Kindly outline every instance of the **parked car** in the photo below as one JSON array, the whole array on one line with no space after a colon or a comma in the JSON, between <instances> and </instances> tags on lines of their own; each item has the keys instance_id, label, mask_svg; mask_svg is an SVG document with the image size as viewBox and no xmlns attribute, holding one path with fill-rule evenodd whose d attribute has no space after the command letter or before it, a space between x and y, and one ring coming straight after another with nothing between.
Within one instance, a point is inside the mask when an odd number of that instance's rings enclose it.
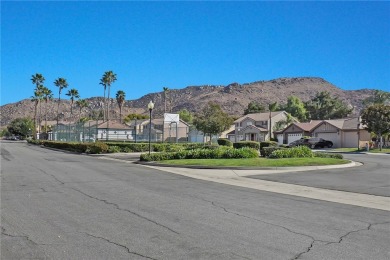
<instances>
[{"instance_id":1,"label":"parked car","mask_svg":"<svg viewBox=\"0 0 390 260\"><path fill-rule=\"evenodd\" d=\"M289 147L304 146L312 147L311 146L310 142L309 144L309 139L303 138L300 139L292 142L287 146Z\"/></svg>"},{"instance_id":2,"label":"parked car","mask_svg":"<svg viewBox=\"0 0 390 260\"><path fill-rule=\"evenodd\" d=\"M328 140L325 140L321 138L301 138L301 139L294 141L288 145L290 146L288 147L305 146L312 148L330 148L333 146L333 142Z\"/></svg>"},{"instance_id":3,"label":"parked car","mask_svg":"<svg viewBox=\"0 0 390 260\"><path fill-rule=\"evenodd\" d=\"M328 140L325 140L321 138L310 138L308 141L311 145L312 148L329 148L333 147L333 142Z\"/></svg>"}]
</instances>

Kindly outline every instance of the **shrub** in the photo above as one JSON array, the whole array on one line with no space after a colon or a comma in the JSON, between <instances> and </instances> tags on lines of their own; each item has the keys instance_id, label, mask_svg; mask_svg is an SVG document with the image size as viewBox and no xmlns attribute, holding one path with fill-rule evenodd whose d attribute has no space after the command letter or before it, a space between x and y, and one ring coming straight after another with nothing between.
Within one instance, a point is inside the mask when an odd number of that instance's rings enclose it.
<instances>
[{"instance_id":1,"label":"shrub","mask_svg":"<svg viewBox=\"0 0 390 260\"><path fill-rule=\"evenodd\" d=\"M265 157L269 157L274 151L279 150L287 149L288 148L278 147L264 147L264 148L260 150L260 152L261 156Z\"/></svg>"},{"instance_id":2,"label":"shrub","mask_svg":"<svg viewBox=\"0 0 390 260\"><path fill-rule=\"evenodd\" d=\"M260 149L264 148L265 147L274 147L278 146L278 143L274 141L262 141L264 142L260 142Z\"/></svg>"},{"instance_id":3,"label":"shrub","mask_svg":"<svg viewBox=\"0 0 390 260\"><path fill-rule=\"evenodd\" d=\"M111 153L117 153L121 152L121 148L118 146L109 146L108 152Z\"/></svg>"},{"instance_id":4,"label":"shrub","mask_svg":"<svg viewBox=\"0 0 390 260\"><path fill-rule=\"evenodd\" d=\"M221 138L217 140L218 145L223 146L227 146L232 147L233 145L233 141L232 143L229 139L223 138Z\"/></svg>"},{"instance_id":5,"label":"shrub","mask_svg":"<svg viewBox=\"0 0 390 260\"><path fill-rule=\"evenodd\" d=\"M87 149L84 151L87 153L94 154L107 153L109 149L109 146L105 143L101 142L98 142L94 143L86 143L82 144L87 146Z\"/></svg>"},{"instance_id":6,"label":"shrub","mask_svg":"<svg viewBox=\"0 0 390 260\"><path fill-rule=\"evenodd\" d=\"M310 158L314 156L313 153L310 148L309 148L305 146L298 146L296 147L295 147L287 149L277 150L271 153L269 157L270 158Z\"/></svg>"},{"instance_id":7,"label":"shrub","mask_svg":"<svg viewBox=\"0 0 390 260\"><path fill-rule=\"evenodd\" d=\"M237 142L233 143L233 147L237 149L245 147L253 148L254 149L259 150L260 146L258 142L252 141L239 141L241 142Z\"/></svg>"},{"instance_id":8,"label":"shrub","mask_svg":"<svg viewBox=\"0 0 390 260\"><path fill-rule=\"evenodd\" d=\"M344 158L342 154L332 153L318 152L314 152L314 157L329 158L342 159Z\"/></svg>"},{"instance_id":9,"label":"shrub","mask_svg":"<svg viewBox=\"0 0 390 260\"><path fill-rule=\"evenodd\" d=\"M142 161L156 161L176 159L210 159L233 158L254 158L258 157L258 151L251 148L246 147L238 149L227 147L221 147L217 149L201 149L183 150L178 152L166 153L141 154L140 159Z\"/></svg>"}]
</instances>

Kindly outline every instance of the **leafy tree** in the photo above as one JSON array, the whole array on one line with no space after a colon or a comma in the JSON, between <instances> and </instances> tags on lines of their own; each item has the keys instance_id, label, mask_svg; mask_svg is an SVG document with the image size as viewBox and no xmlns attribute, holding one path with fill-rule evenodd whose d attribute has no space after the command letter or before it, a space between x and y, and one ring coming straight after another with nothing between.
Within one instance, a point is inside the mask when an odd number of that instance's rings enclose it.
<instances>
[{"instance_id":1,"label":"leafy tree","mask_svg":"<svg viewBox=\"0 0 390 260\"><path fill-rule=\"evenodd\" d=\"M1 130L0 133L0 137L6 136L6 137L10 136L10 134L7 128L5 128Z\"/></svg>"},{"instance_id":2,"label":"leafy tree","mask_svg":"<svg viewBox=\"0 0 390 260\"><path fill-rule=\"evenodd\" d=\"M298 97L294 96L290 96L289 98L288 96L286 107L285 105L282 109L291 114L291 116L295 117L296 118L300 121L306 121L307 117L306 116L307 112L305 106L305 105Z\"/></svg>"},{"instance_id":3,"label":"leafy tree","mask_svg":"<svg viewBox=\"0 0 390 260\"><path fill-rule=\"evenodd\" d=\"M106 89L108 86L108 91L106 103L106 116L104 116L104 122L106 117L108 121L109 119L109 103L108 103L110 99L110 88L111 84L117 80L116 74L111 71L106 71L102 76L100 84L104 86L104 98L105 96Z\"/></svg>"},{"instance_id":4,"label":"leafy tree","mask_svg":"<svg viewBox=\"0 0 390 260\"><path fill-rule=\"evenodd\" d=\"M269 112L269 138L271 141L272 135L272 131L271 127L272 121L271 113L275 111L277 111L278 107L278 103L276 102L272 103L271 102L268 106Z\"/></svg>"},{"instance_id":5,"label":"leafy tree","mask_svg":"<svg viewBox=\"0 0 390 260\"><path fill-rule=\"evenodd\" d=\"M380 151L382 148L382 136L386 134L390 133L390 105L384 105L376 104L378 105L373 105L365 108L362 112L361 116L363 125L365 125L367 130L376 134L381 142L380 147Z\"/></svg>"},{"instance_id":6,"label":"leafy tree","mask_svg":"<svg viewBox=\"0 0 390 260\"><path fill-rule=\"evenodd\" d=\"M168 112L167 111L167 95L169 90L168 87L163 87L164 99L164 113Z\"/></svg>"},{"instance_id":7,"label":"leafy tree","mask_svg":"<svg viewBox=\"0 0 390 260\"><path fill-rule=\"evenodd\" d=\"M228 114L224 112L218 104L211 102L209 102L207 106L203 109L201 113L195 116L195 118L193 122L196 128L201 131L206 135L209 134L211 139L212 135L217 135L226 130L233 124L233 120Z\"/></svg>"},{"instance_id":8,"label":"leafy tree","mask_svg":"<svg viewBox=\"0 0 390 260\"><path fill-rule=\"evenodd\" d=\"M45 102L45 132L47 132L47 105L48 101L52 99L53 95L51 90L46 87L43 87L42 90L42 95Z\"/></svg>"},{"instance_id":9,"label":"leafy tree","mask_svg":"<svg viewBox=\"0 0 390 260\"><path fill-rule=\"evenodd\" d=\"M287 118L285 120L281 120L275 123L275 124L273 128L274 131L278 131L283 129L292 123L297 122L299 121L289 113L287 113Z\"/></svg>"},{"instance_id":10,"label":"leafy tree","mask_svg":"<svg viewBox=\"0 0 390 260\"><path fill-rule=\"evenodd\" d=\"M192 113L190 113L187 109L183 109L179 111L179 115L180 119L181 119L186 122L190 124L192 124L193 120L193 116Z\"/></svg>"},{"instance_id":11,"label":"leafy tree","mask_svg":"<svg viewBox=\"0 0 390 260\"><path fill-rule=\"evenodd\" d=\"M307 111L307 115L308 119L315 120L322 120L329 119L342 118L348 116L352 112L352 108L350 108L345 104L337 97L332 97L329 92L323 91L325 92L320 92L311 100L305 103L305 106Z\"/></svg>"},{"instance_id":12,"label":"leafy tree","mask_svg":"<svg viewBox=\"0 0 390 260\"><path fill-rule=\"evenodd\" d=\"M86 107L88 107L88 102L84 99L80 99L76 101L76 105L79 109L79 122L81 122L81 117L82 109Z\"/></svg>"},{"instance_id":13,"label":"leafy tree","mask_svg":"<svg viewBox=\"0 0 390 260\"><path fill-rule=\"evenodd\" d=\"M12 120L11 123L10 123L7 128L9 133L13 135L15 135L25 137L29 136L32 132L32 130L34 126L34 122L29 118L19 118Z\"/></svg>"},{"instance_id":14,"label":"leafy tree","mask_svg":"<svg viewBox=\"0 0 390 260\"><path fill-rule=\"evenodd\" d=\"M54 81L54 85L58 87L59 89L59 95L57 107L57 124L58 126L59 118L59 110L61 98L62 89L66 88L68 87L68 83L67 83L66 79L62 78L59 78Z\"/></svg>"},{"instance_id":15,"label":"leafy tree","mask_svg":"<svg viewBox=\"0 0 390 260\"><path fill-rule=\"evenodd\" d=\"M126 95L124 91L120 90L118 90L116 94L116 98L120 111L120 122L122 122L122 107L125 101L125 99Z\"/></svg>"},{"instance_id":16,"label":"leafy tree","mask_svg":"<svg viewBox=\"0 0 390 260\"><path fill-rule=\"evenodd\" d=\"M69 90L68 89L68 93L66 95L70 97L71 103L71 113L73 116L73 106L74 100L75 98L79 98L80 97L79 94L78 90L74 88L73 88Z\"/></svg>"},{"instance_id":17,"label":"leafy tree","mask_svg":"<svg viewBox=\"0 0 390 260\"><path fill-rule=\"evenodd\" d=\"M246 115L252 113L259 113L264 112L266 111L264 106L261 104L254 101L251 101L248 105L246 109L244 111L244 115Z\"/></svg>"},{"instance_id":18,"label":"leafy tree","mask_svg":"<svg viewBox=\"0 0 390 260\"><path fill-rule=\"evenodd\" d=\"M381 105L389 104L390 102L390 92L387 92L379 90L375 90L373 95L363 100L363 104L366 106L368 106L378 104L383 104Z\"/></svg>"},{"instance_id":19,"label":"leafy tree","mask_svg":"<svg viewBox=\"0 0 390 260\"><path fill-rule=\"evenodd\" d=\"M133 114L128 114L124 119L125 122L127 123L133 120L136 120L149 119L149 116L147 115L137 114L131 113Z\"/></svg>"}]
</instances>

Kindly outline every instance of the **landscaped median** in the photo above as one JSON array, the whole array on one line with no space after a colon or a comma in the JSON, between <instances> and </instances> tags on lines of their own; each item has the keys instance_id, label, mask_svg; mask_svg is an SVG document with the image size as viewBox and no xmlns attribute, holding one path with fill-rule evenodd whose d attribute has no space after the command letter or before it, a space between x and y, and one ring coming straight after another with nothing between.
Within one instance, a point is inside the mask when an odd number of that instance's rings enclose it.
<instances>
[{"instance_id":1,"label":"landscaped median","mask_svg":"<svg viewBox=\"0 0 390 260\"><path fill-rule=\"evenodd\" d=\"M306 166L336 165L349 163L351 161L344 160L342 155L338 154L318 153L313 152L307 147L299 146L301 147L287 148L273 151L268 157L264 158L258 156L257 150L245 147L237 149L230 147L222 147L224 146L213 149L197 149L193 150L167 153L162 153L142 154L139 160L146 162L151 162L166 165L195 166L222 167L283 167Z\"/></svg>"},{"instance_id":2,"label":"landscaped median","mask_svg":"<svg viewBox=\"0 0 390 260\"><path fill-rule=\"evenodd\" d=\"M140 161L146 163L151 162L163 165L198 166L213 167L286 167L336 165L349 163L350 161L344 160L342 154L332 153L314 152L309 148L304 146L300 146L292 148L277 147L274 142L263 142L259 144L258 142L238 142L233 144L226 141L216 145L192 144L170 144L158 143L151 146L153 152L141 154ZM79 153L85 153L94 154L124 152L130 153L135 152L144 152L148 151L148 143L108 143L100 142L92 143L70 142L62 142L39 140L28 141L34 144L42 145L48 147L66 150Z\"/></svg>"}]
</instances>

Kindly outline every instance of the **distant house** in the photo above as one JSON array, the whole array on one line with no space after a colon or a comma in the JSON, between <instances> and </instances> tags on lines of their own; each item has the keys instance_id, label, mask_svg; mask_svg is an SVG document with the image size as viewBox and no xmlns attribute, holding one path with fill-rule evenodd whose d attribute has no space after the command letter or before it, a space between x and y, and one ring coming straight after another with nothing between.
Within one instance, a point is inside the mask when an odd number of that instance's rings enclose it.
<instances>
[{"instance_id":1,"label":"distant house","mask_svg":"<svg viewBox=\"0 0 390 260\"><path fill-rule=\"evenodd\" d=\"M353 118L326 120L317 120L306 123L295 123L291 124L283 130L275 133L278 139L278 144L288 144L305 136L317 137L332 141L335 148L341 147L346 148L360 147L364 147L366 143L370 141L370 134L362 125L358 117Z\"/></svg>"},{"instance_id":2,"label":"distant house","mask_svg":"<svg viewBox=\"0 0 390 260\"><path fill-rule=\"evenodd\" d=\"M235 125L234 134L234 141L232 131L228 134L231 141L236 142L244 140L249 141L264 141L269 139L269 127L271 124L271 130L277 122L287 119L287 113L284 111L277 111L275 112L271 112L271 119L270 117L270 112L248 114L234 121Z\"/></svg>"},{"instance_id":3,"label":"distant house","mask_svg":"<svg viewBox=\"0 0 390 260\"><path fill-rule=\"evenodd\" d=\"M309 122L303 123L293 123L288 126L284 129L280 131L274 132L274 135L276 136L279 145L284 144L288 144L305 136L311 136L312 134L312 130L322 122L322 120L314 120Z\"/></svg>"}]
</instances>

